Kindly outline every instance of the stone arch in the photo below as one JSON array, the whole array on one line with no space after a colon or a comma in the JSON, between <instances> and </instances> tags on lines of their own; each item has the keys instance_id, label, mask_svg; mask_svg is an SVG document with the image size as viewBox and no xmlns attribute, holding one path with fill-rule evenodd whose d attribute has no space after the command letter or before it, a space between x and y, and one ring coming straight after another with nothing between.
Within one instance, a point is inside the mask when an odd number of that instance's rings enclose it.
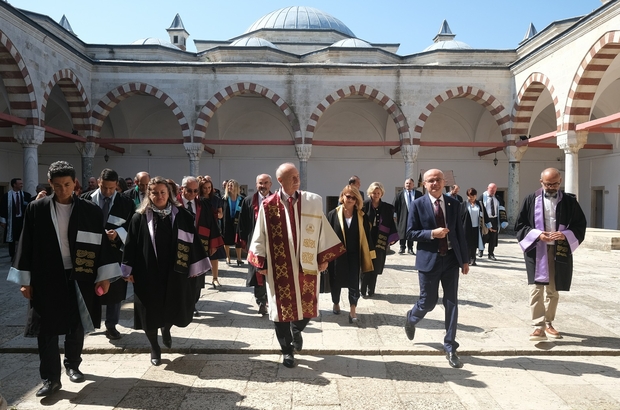
<instances>
[{"instance_id":1,"label":"stone arch","mask_svg":"<svg viewBox=\"0 0 620 410\"><path fill-rule=\"evenodd\" d=\"M447 90L433 98L426 106L416 122L413 134L414 139L419 139L426 121L434 109L438 107L441 103L450 99L459 98L467 98L481 105L488 110L493 117L500 128L502 138L510 134L510 117L503 106L497 98L481 89L471 86L459 86Z\"/></svg>"},{"instance_id":2,"label":"stone arch","mask_svg":"<svg viewBox=\"0 0 620 410\"><path fill-rule=\"evenodd\" d=\"M561 112L558 106L558 99L555 90L548 77L543 74L538 72L534 72L526 79L518 93L516 101L513 108L512 127L512 135L526 135L530 124L533 110L543 90L547 89L551 95L555 110L557 127L556 131L561 131Z\"/></svg>"},{"instance_id":3,"label":"stone arch","mask_svg":"<svg viewBox=\"0 0 620 410\"><path fill-rule=\"evenodd\" d=\"M93 109L91 117L92 118L93 136L98 137L104 122L110 111L119 103L129 97L136 94L149 95L159 99L167 106L168 106L177 119L182 131L184 140L189 140L190 136L189 124L183 112L173 99L164 92L148 84L136 82L127 83L116 88L107 93L98 103Z\"/></svg>"},{"instance_id":4,"label":"stone arch","mask_svg":"<svg viewBox=\"0 0 620 410\"><path fill-rule=\"evenodd\" d=\"M374 88L364 84L357 84L342 88L330 94L322 101L317 106L313 112L308 123L304 140L306 144L311 144L316 127L319 120L328 107L340 100L349 96L354 95L362 96L376 103L385 109L395 123L401 143L409 143L411 135L408 123L404 115L401 110L395 102L385 94Z\"/></svg>"},{"instance_id":5,"label":"stone arch","mask_svg":"<svg viewBox=\"0 0 620 410\"><path fill-rule=\"evenodd\" d=\"M248 82L237 83L232 84L217 92L200 110L193 132L194 139L200 139L204 138L209 123L218 109L228 100L237 95L250 93L262 96L274 103L282 112L288 120L293 130L295 143L300 143L302 142L299 122L295 114L286 101L276 93L267 88L257 84Z\"/></svg>"},{"instance_id":6,"label":"stone arch","mask_svg":"<svg viewBox=\"0 0 620 410\"><path fill-rule=\"evenodd\" d=\"M22 57L10 39L0 29L0 61L2 61L0 72L6 89L8 94L9 104L12 115L25 119L28 125L40 125L40 121L34 88L31 77Z\"/></svg>"},{"instance_id":7,"label":"stone arch","mask_svg":"<svg viewBox=\"0 0 620 410\"><path fill-rule=\"evenodd\" d=\"M90 104L85 89L77 76L71 69L63 69L54 74L51 81L47 85L44 94L41 108L41 112L44 117L40 120L43 127L45 120L45 116L48 100L54 86L58 85L65 97L69 108L74 129L78 131L89 131Z\"/></svg>"},{"instance_id":8,"label":"stone arch","mask_svg":"<svg viewBox=\"0 0 620 410\"><path fill-rule=\"evenodd\" d=\"M561 129L565 131L574 130L577 124L589 121L593 102L599 83L612 62L620 52L620 31L612 31L606 33L592 46L583 59L572 81L566 104L564 120Z\"/></svg>"}]
</instances>

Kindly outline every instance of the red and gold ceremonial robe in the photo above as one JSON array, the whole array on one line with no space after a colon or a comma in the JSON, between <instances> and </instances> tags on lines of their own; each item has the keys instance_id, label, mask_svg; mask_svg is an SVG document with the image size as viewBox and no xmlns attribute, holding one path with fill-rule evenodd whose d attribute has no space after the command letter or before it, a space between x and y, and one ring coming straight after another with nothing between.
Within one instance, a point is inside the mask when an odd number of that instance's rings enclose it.
<instances>
[{"instance_id":1,"label":"red and gold ceremonial robe","mask_svg":"<svg viewBox=\"0 0 620 410\"><path fill-rule=\"evenodd\" d=\"M290 322L318 316L318 298L320 279L318 265L335 259L346 251L324 215L322 209L323 205L321 196L300 190L294 209L294 215L289 215L288 204L282 203L280 190L262 201L249 250L248 262L259 269L267 269L266 281L270 320L278 322ZM291 221L295 221L295 239L292 233Z\"/></svg>"}]
</instances>

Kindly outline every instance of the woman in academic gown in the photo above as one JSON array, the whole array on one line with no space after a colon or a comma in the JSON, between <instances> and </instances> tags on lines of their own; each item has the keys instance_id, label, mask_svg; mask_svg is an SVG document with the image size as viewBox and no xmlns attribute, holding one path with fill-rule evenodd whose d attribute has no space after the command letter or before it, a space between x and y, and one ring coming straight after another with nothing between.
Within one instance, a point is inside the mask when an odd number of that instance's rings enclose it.
<instances>
[{"instance_id":1,"label":"woman in academic gown","mask_svg":"<svg viewBox=\"0 0 620 410\"><path fill-rule=\"evenodd\" d=\"M367 217L362 210L362 198L357 188L352 185L347 185L342 191L339 198L341 204L327 215L328 221L346 248L346 252L330 263L328 268L330 277L330 282L334 314L340 314L340 303L341 288L348 288L350 309L349 322L357 324L356 306L360 296L360 272L364 273L374 271L373 260L375 256L375 250L370 235L370 224Z\"/></svg>"},{"instance_id":2,"label":"woman in academic gown","mask_svg":"<svg viewBox=\"0 0 620 410\"><path fill-rule=\"evenodd\" d=\"M219 231L219 221L223 218L222 199L218 196L217 196L213 188L213 181L202 176L199 181L200 196L210 203L214 218L218 222L216 227ZM219 267L219 259L223 259L225 257L224 246L217 248L217 251L209 256L212 267L212 285L214 289L221 286L218 279Z\"/></svg>"},{"instance_id":3,"label":"woman in academic gown","mask_svg":"<svg viewBox=\"0 0 620 410\"><path fill-rule=\"evenodd\" d=\"M465 231L469 257L469 266L476 266L476 252L484 249L480 221L480 216L484 220L488 219L486 216L486 212L485 208L480 201L477 200L477 191L474 187L467 190L467 200L461 203L461 213L462 223Z\"/></svg>"},{"instance_id":4,"label":"woman in academic gown","mask_svg":"<svg viewBox=\"0 0 620 410\"><path fill-rule=\"evenodd\" d=\"M375 247L376 257L373 261L374 271L362 274L361 287L361 297L372 297L375 293L376 282L378 275L382 274L385 264L387 249L399 240L399 236L394 219L394 206L381 200L385 192L383 185L379 182L373 182L367 190L368 198L363 204L363 211L367 216L371 226L370 235L371 240Z\"/></svg>"},{"instance_id":5,"label":"woman in academic gown","mask_svg":"<svg viewBox=\"0 0 620 410\"><path fill-rule=\"evenodd\" d=\"M132 218L127 235L121 268L124 278L134 284L134 301L135 329L144 329L151 346L151 364L156 365L161 364L161 350L157 340L157 331L161 328L163 344L170 348L172 343L170 330L172 326L185 327L192 321L195 300L196 278L210 269L209 260L196 232L194 217L176 201L169 183L161 177L155 177L149 181L147 196Z\"/></svg>"},{"instance_id":6,"label":"woman in academic gown","mask_svg":"<svg viewBox=\"0 0 620 410\"><path fill-rule=\"evenodd\" d=\"M224 239L224 248L226 255L227 264L231 265L230 256L230 246L236 245L237 228L243 197L240 193L239 183L233 179L229 179L226 184L225 193L222 199L222 208L223 212L222 227L222 232ZM237 265L239 266L243 265L241 253L241 248L236 247L235 252L236 250Z\"/></svg>"}]
</instances>

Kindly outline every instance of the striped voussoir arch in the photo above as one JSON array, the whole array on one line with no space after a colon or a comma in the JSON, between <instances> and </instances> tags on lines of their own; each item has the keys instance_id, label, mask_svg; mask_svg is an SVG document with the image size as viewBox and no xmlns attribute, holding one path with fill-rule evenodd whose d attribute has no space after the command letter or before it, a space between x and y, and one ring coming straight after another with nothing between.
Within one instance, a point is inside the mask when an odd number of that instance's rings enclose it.
<instances>
[{"instance_id":1,"label":"striped voussoir arch","mask_svg":"<svg viewBox=\"0 0 620 410\"><path fill-rule=\"evenodd\" d=\"M459 86L447 90L433 98L426 106L416 122L413 134L414 139L420 139L424 125L433 110L438 107L441 103L450 99L461 98L467 98L476 102L486 108L494 118L500 128L502 138L510 134L510 116L506 111L503 105L492 95L482 90L472 86Z\"/></svg>"},{"instance_id":2,"label":"striped voussoir arch","mask_svg":"<svg viewBox=\"0 0 620 410\"><path fill-rule=\"evenodd\" d=\"M590 49L582 61L572 82L567 101L562 129L565 131L571 130L575 130L577 124L589 121L594 97L601 79L614 60L620 52L620 31L612 31L604 34Z\"/></svg>"},{"instance_id":3,"label":"striped voussoir arch","mask_svg":"<svg viewBox=\"0 0 620 410\"><path fill-rule=\"evenodd\" d=\"M103 125L105 119L113 108L122 101L136 94L149 95L159 99L167 106L168 106L177 119L181 128L184 139L190 139L190 131L188 122L183 112L173 99L164 92L148 84L136 82L132 82L120 86L107 93L98 103L94 108L91 115L93 128L93 136L98 137Z\"/></svg>"},{"instance_id":4,"label":"striped voussoir arch","mask_svg":"<svg viewBox=\"0 0 620 410\"><path fill-rule=\"evenodd\" d=\"M0 73L8 96L10 111L11 115L25 119L28 125L40 125L39 115L37 107L36 96L30 75L21 55L17 50L11 40L0 30Z\"/></svg>"},{"instance_id":5,"label":"striped voussoir arch","mask_svg":"<svg viewBox=\"0 0 620 410\"><path fill-rule=\"evenodd\" d=\"M557 132L561 130L561 112L558 106L558 99L555 90L548 77L541 73L535 72L530 75L523 84L517 96L517 99L513 108L512 134L516 136L527 134L529 129L532 118L532 114L537 101L546 88L551 95L556 115Z\"/></svg>"},{"instance_id":6,"label":"striped voussoir arch","mask_svg":"<svg viewBox=\"0 0 620 410\"><path fill-rule=\"evenodd\" d=\"M54 86L58 85L65 98L68 105L74 129L78 131L89 132L90 104L87 95L83 86L76 74L71 69L63 69L54 74L51 81L47 85L44 94L41 110L42 115L41 124L43 127L45 120L46 107L51 93Z\"/></svg>"},{"instance_id":7,"label":"striped voussoir arch","mask_svg":"<svg viewBox=\"0 0 620 410\"><path fill-rule=\"evenodd\" d=\"M194 140L204 138L209 123L212 118L219 107L234 96L249 93L259 95L273 102L282 112L288 120L294 133L295 143L301 143L301 135L299 122L295 114L286 101L276 93L269 89L258 84L247 82L243 82L230 85L214 94L200 110L193 132Z\"/></svg>"},{"instance_id":8,"label":"striped voussoir arch","mask_svg":"<svg viewBox=\"0 0 620 410\"><path fill-rule=\"evenodd\" d=\"M324 100L320 102L312 113L306 129L305 139L305 143L311 143L318 121L328 107L340 100L349 96L354 95L362 96L376 103L385 109L391 117L395 124L398 132L400 141L402 142L410 140L410 130L406 118L396 103L390 98L379 90L364 84L355 84L338 90L328 95Z\"/></svg>"}]
</instances>

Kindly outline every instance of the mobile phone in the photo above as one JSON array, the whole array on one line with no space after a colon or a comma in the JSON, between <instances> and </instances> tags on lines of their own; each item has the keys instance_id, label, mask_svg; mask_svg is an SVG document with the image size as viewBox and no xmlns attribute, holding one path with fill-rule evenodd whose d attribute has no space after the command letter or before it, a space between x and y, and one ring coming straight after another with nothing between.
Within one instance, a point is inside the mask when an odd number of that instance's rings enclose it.
<instances>
[{"instance_id":1,"label":"mobile phone","mask_svg":"<svg viewBox=\"0 0 620 410\"><path fill-rule=\"evenodd\" d=\"M48 194L48 196L52 194L52 188L50 187L46 187L45 190L47 196Z\"/></svg>"}]
</instances>

